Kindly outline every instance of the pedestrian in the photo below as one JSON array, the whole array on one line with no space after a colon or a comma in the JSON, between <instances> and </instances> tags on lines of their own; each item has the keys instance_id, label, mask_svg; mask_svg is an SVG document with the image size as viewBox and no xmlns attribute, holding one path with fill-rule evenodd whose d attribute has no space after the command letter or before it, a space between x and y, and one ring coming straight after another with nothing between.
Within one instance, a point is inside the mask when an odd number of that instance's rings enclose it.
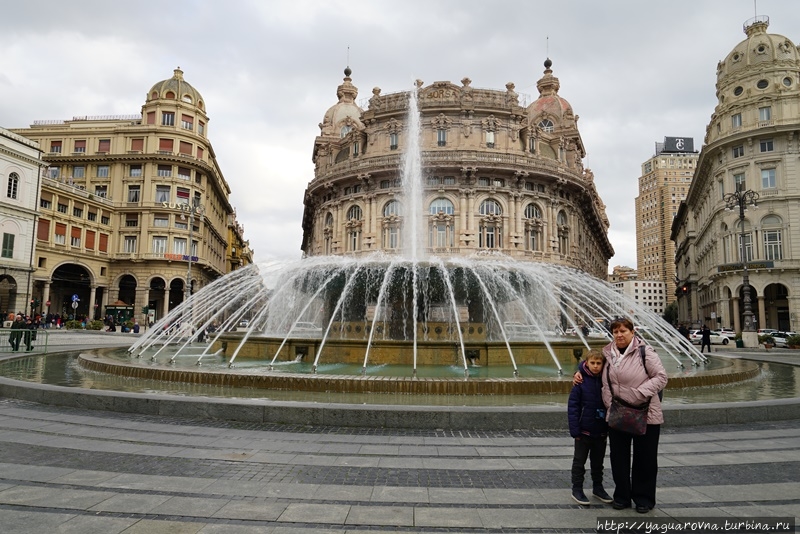
<instances>
[{"instance_id":1,"label":"pedestrian","mask_svg":"<svg viewBox=\"0 0 800 534\"><path fill-rule=\"evenodd\" d=\"M612 505L614 509L625 509L634 504L637 512L646 513L656 505L657 457L661 425L664 421L659 393L667 384L667 375L662 363L656 352L640 338L635 336L632 322L624 317L611 322L613 340L602 349L606 359L602 388L603 402L607 411L611 407L612 397L616 397L631 405L644 405L648 403L646 431L644 435L635 435L609 427L610 461L615 488ZM631 448L633 453L633 458L631 463Z\"/></svg>"},{"instance_id":2,"label":"pedestrian","mask_svg":"<svg viewBox=\"0 0 800 534\"><path fill-rule=\"evenodd\" d=\"M683 323L679 326L678 331L682 336L688 340L690 340L690 332L689 330L684 323Z\"/></svg>"},{"instance_id":3,"label":"pedestrian","mask_svg":"<svg viewBox=\"0 0 800 534\"><path fill-rule=\"evenodd\" d=\"M25 328L25 322L23 318L22 314L17 314L12 324L11 329L12 330L9 336L9 342L14 352L18 351L19 349L20 342L23 336L23 331Z\"/></svg>"},{"instance_id":4,"label":"pedestrian","mask_svg":"<svg viewBox=\"0 0 800 534\"><path fill-rule=\"evenodd\" d=\"M604 355L599 350L589 350L580 364L579 369L583 379L579 384L574 385L570 393L568 403L568 418L570 435L574 440L574 453L571 471L572 497L578 504L588 506L590 502L583 489L587 457L590 462L590 472L594 497L605 503L611 503L613 499L605 490L603 484L603 468L608 432L602 396L602 372L605 361Z\"/></svg>"},{"instance_id":5,"label":"pedestrian","mask_svg":"<svg viewBox=\"0 0 800 534\"><path fill-rule=\"evenodd\" d=\"M704 325L701 334L701 354L706 346L708 348L708 352L711 353L711 334L710 330L707 325Z\"/></svg>"},{"instance_id":6,"label":"pedestrian","mask_svg":"<svg viewBox=\"0 0 800 534\"><path fill-rule=\"evenodd\" d=\"M27 317L25 325L23 334L24 342L26 347L26 351L30 352L33 348L33 342L36 338L36 325L30 317Z\"/></svg>"}]
</instances>

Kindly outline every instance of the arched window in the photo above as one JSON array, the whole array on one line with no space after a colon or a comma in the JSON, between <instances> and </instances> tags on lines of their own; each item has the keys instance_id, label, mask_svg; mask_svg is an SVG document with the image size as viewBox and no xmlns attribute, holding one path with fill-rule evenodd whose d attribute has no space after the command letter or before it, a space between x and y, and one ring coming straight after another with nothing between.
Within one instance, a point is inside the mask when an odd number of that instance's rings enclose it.
<instances>
[{"instance_id":1,"label":"arched window","mask_svg":"<svg viewBox=\"0 0 800 534\"><path fill-rule=\"evenodd\" d=\"M480 215L501 215L502 211L501 207L498 201L491 199L489 199L482 202L480 206Z\"/></svg>"},{"instance_id":2,"label":"arched window","mask_svg":"<svg viewBox=\"0 0 800 534\"><path fill-rule=\"evenodd\" d=\"M542 212L539 206L534 203L530 203L524 208L525 230L525 249L533 251L541 251L543 225L542 220Z\"/></svg>"},{"instance_id":3,"label":"arched window","mask_svg":"<svg viewBox=\"0 0 800 534\"><path fill-rule=\"evenodd\" d=\"M765 260L782 260L782 222L781 218L775 215L768 215L763 218L761 222L763 239L764 253Z\"/></svg>"},{"instance_id":4,"label":"arched window","mask_svg":"<svg viewBox=\"0 0 800 534\"><path fill-rule=\"evenodd\" d=\"M538 125L542 130L546 132L551 133L554 131L554 125L552 121L548 119L543 119L545 120L540 121L539 125Z\"/></svg>"},{"instance_id":5,"label":"arched window","mask_svg":"<svg viewBox=\"0 0 800 534\"><path fill-rule=\"evenodd\" d=\"M352 130L352 127L348 125L343 125L340 131L340 137L342 138L346 137L348 133Z\"/></svg>"},{"instance_id":6,"label":"arched window","mask_svg":"<svg viewBox=\"0 0 800 534\"><path fill-rule=\"evenodd\" d=\"M400 216L400 203L396 200L391 200L384 206L383 213L384 217L396 216Z\"/></svg>"},{"instance_id":7,"label":"arched window","mask_svg":"<svg viewBox=\"0 0 800 534\"><path fill-rule=\"evenodd\" d=\"M445 198L438 198L431 202L429 209L429 213L432 215L436 215L440 213L447 215L454 215L454 207L453 203L449 200Z\"/></svg>"},{"instance_id":8,"label":"arched window","mask_svg":"<svg viewBox=\"0 0 800 534\"><path fill-rule=\"evenodd\" d=\"M325 220L325 226L328 227L332 227L333 225L333 217L332 213L328 212L326 215Z\"/></svg>"},{"instance_id":9,"label":"arched window","mask_svg":"<svg viewBox=\"0 0 800 534\"><path fill-rule=\"evenodd\" d=\"M567 217L565 212L564 211L560 211L557 216L557 224L560 226L566 226L567 224Z\"/></svg>"},{"instance_id":10,"label":"arched window","mask_svg":"<svg viewBox=\"0 0 800 534\"><path fill-rule=\"evenodd\" d=\"M12 199L18 199L19 180L19 176L13 172L9 174L7 188L7 198Z\"/></svg>"},{"instance_id":11,"label":"arched window","mask_svg":"<svg viewBox=\"0 0 800 534\"><path fill-rule=\"evenodd\" d=\"M359 205L354 205L348 210L347 214L347 218L349 221L356 220L362 220L362 211Z\"/></svg>"}]
</instances>

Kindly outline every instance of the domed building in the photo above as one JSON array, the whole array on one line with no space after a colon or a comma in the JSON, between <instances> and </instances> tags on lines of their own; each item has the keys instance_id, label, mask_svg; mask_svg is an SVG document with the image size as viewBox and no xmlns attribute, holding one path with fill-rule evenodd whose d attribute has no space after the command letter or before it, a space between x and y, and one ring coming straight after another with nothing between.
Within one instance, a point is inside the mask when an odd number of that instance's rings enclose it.
<instances>
[{"instance_id":1,"label":"domed building","mask_svg":"<svg viewBox=\"0 0 800 534\"><path fill-rule=\"evenodd\" d=\"M790 229L797 224L800 195L800 169L798 165L800 118L800 51L788 37L767 32L770 18L761 15L744 24L745 37L717 66L716 94L718 101L706 130L705 141L689 191L673 222L671 239L676 243L677 292L680 321L734 328L737 332L750 329L799 330L800 322L800 244Z\"/></svg>"},{"instance_id":2,"label":"domed building","mask_svg":"<svg viewBox=\"0 0 800 534\"><path fill-rule=\"evenodd\" d=\"M473 88L470 78L461 79L460 85L449 82L417 83L417 98L421 124L420 148L423 188L424 239L426 252L444 258L492 250L521 260L532 260L571 266L605 280L609 258L615 254L607 236L609 223L591 171L582 166L586 152L577 126L578 118L568 101L558 94L560 86L549 59L537 86L541 96L528 104L509 82L503 90ZM326 111L312 152L316 175L306 188L302 251L307 255L365 255L376 251L399 255L403 249L401 228L407 223L401 171L403 156L413 140L408 139L409 92L385 93L374 87L365 110L356 104L358 93L347 67L343 82L337 89L338 102Z\"/></svg>"},{"instance_id":3,"label":"domed building","mask_svg":"<svg viewBox=\"0 0 800 534\"><path fill-rule=\"evenodd\" d=\"M40 305L34 312L101 318L108 313L122 317L134 316L141 321L157 320L184 300L189 279L193 292L239 265L252 262L252 255L229 200L230 188L217 162L208 134L209 119L203 97L184 77L179 67L171 77L153 85L146 95L141 114L97 117L77 116L69 120L36 121L30 128L13 131L40 143L48 168L41 181L35 252L33 295Z\"/></svg>"}]
</instances>

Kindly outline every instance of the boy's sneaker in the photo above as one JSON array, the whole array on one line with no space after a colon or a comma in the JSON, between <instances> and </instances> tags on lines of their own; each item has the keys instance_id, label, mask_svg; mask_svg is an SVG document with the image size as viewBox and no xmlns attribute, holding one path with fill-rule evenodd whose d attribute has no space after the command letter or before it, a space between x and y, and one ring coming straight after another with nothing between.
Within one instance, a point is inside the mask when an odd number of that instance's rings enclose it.
<instances>
[{"instance_id":1,"label":"boy's sneaker","mask_svg":"<svg viewBox=\"0 0 800 534\"><path fill-rule=\"evenodd\" d=\"M593 493L594 497L601 501L605 503L612 503L613 499L605 490L602 486L593 488Z\"/></svg>"},{"instance_id":2,"label":"boy's sneaker","mask_svg":"<svg viewBox=\"0 0 800 534\"><path fill-rule=\"evenodd\" d=\"M579 504L585 506L589 506L590 502L582 489L578 488L574 488L572 491L572 498Z\"/></svg>"}]
</instances>

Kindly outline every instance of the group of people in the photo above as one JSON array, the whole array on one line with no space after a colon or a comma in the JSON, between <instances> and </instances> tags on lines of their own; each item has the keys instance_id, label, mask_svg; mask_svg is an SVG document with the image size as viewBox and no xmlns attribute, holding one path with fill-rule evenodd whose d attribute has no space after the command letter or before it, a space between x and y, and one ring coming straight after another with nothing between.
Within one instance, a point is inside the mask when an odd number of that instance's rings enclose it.
<instances>
[{"instance_id":1,"label":"group of people","mask_svg":"<svg viewBox=\"0 0 800 534\"><path fill-rule=\"evenodd\" d=\"M33 342L36 338L36 331L39 326L31 316L23 315L21 312L15 315L10 313L7 320L11 321L11 331L8 340L13 352L20 351L20 346L23 342L27 351L33 350Z\"/></svg>"},{"instance_id":2,"label":"group of people","mask_svg":"<svg viewBox=\"0 0 800 534\"><path fill-rule=\"evenodd\" d=\"M589 350L575 375L568 403L569 432L574 441L574 454L571 472L572 498L581 505L587 506L591 503L583 490L586 460L589 458L594 497L605 503L611 503L614 509L635 508L638 513L648 513L656 504L657 455L661 424L664 422L659 392L667 385L667 374L660 359L652 347L636 336L632 322L624 317L610 323L613 340L601 350ZM626 405L646 408L646 432L642 435L636 435L608 426L608 418L613 399L619 399ZM603 486L603 466L607 441L610 446L610 464L615 487L612 498Z\"/></svg>"}]
</instances>

